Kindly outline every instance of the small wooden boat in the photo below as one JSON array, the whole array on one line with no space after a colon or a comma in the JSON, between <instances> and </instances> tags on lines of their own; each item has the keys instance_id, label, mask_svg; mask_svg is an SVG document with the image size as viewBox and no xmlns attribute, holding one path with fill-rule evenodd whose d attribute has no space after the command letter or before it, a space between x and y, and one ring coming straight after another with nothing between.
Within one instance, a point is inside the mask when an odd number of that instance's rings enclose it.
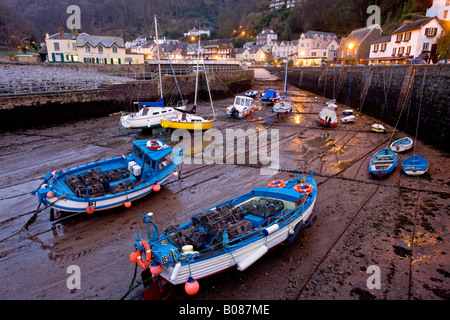
<instances>
[{"instance_id":1,"label":"small wooden boat","mask_svg":"<svg viewBox=\"0 0 450 320\"><path fill-rule=\"evenodd\" d=\"M261 103L267 104L269 105L277 102L280 98L279 94L278 96L275 90L266 90L261 98Z\"/></svg>"},{"instance_id":2,"label":"small wooden boat","mask_svg":"<svg viewBox=\"0 0 450 320\"><path fill-rule=\"evenodd\" d=\"M427 160L417 155L412 155L414 156L409 157L403 161L402 166L403 171L407 174L410 175L422 175L426 173L429 165Z\"/></svg>"},{"instance_id":3,"label":"small wooden boat","mask_svg":"<svg viewBox=\"0 0 450 320\"><path fill-rule=\"evenodd\" d=\"M123 205L127 206L131 205L131 201L138 199L154 191L159 191L161 186L167 181L180 162L183 155L183 149L174 152L170 147L159 140L135 140L133 144L132 154L130 154L97 161L60 171L56 171L46 174L43 181L37 189L30 194L38 196L39 203L57 210L65 212L77 212L86 211L91 214L96 210L105 210Z\"/></svg>"},{"instance_id":4,"label":"small wooden boat","mask_svg":"<svg viewBox=\"0 0 450 320\"><path fill-rule=\"evenodd\" d=\"M393 142L390 146L391 150L392 150L396 152L401 152L406 151L412 148L413 142L413 140L408 137L406 137L401 139L400 139Z\"/></svg>"},{"instance_id":5,"label":"small wooden boat","mask_svg":"<svg viewBox=\"0 0 450 320\"><path fill-rule=\"evenodd\" d=\"M380 133L385 131L384 125L383 127L381 124L373 124L372 127L372 131L378 132Z\"/></svg>"},{"instance_id":6,"label":"small wooden boat","mask_svg":"<svg viewBox=\"0 0 450 320\"><path fill-rule=\"evenodd\" d=\"M227 116L233 118L242 119L248 115L253 111L256 106L254 99L249 97L243 96L236 96L234 101L230 106L226 108L226 112L225 110Z\"/></svg>"},{"instance_id":7,"label":"small wooden boat","mask_svg":"<svg viewBox=\"0 0 450 320\"><path fill-rule=\"evenodd\" d=\"M350 116L345 117L341 119L341 122L344 123L350 123L355 121L355 117L354 115L350 115Z\"/></svg>"},{"instance_id":8,"label":"small wooden boat","mask_svg":"<svg viewBox=\"0 0 450 320\"><path fill-rule=\"evenodd\" d=\"M343 111L343 115L352 115L353 114L353 110L351 109L347 109Z\"/></svg>"},{"instance_id":9,"label":"small wooden boat","mask_svg":"<svg viewBox=\"0 0 450 320\"><path fill-rule=\"evenodd\" d=\"M272 182L266 187L256 188L249 192L203 211L191 217L189 221L181 225L170 226L163 233L159 233L156 225L151 222L151 214L144 216L147 229L145 234L138 234L134 247L136 251L131 253L130 260L145 269L149 268L155 279L162 279L171 284L176 285L186 283L191 284L199 279L210 276L234 267L241 271L245 270L259 259L271 249L280 245L284 242L292 243L304 227L310 227L316 220L314 209L317 196L317 186L312 174L303 178L299 176L289 181L278 180Z\"/></svg>"},{"instance_id":10,"label":"small wooden boat","mask_svg":"<svg viewBox=\"0 0 450 320\"><path fill-rule=\"evenodd\" d=\"M255 90L248 92L244 93L245 96L248 97L254 98L255 97L258 95L258 91L256 90Z\"/></svg>"},{"instance_id":11,"label":"small wooden boat","mask_svg":"<svg viewBox=\"0 0 450 320\"><path fill-rule=\"evenodd\" d=\"M373 155L370 161L369 166L369 172L374 175L381 177L390 173L395 169L398 163L397 154L388 148L384 148Z\"/></svg>"}]
</instances>

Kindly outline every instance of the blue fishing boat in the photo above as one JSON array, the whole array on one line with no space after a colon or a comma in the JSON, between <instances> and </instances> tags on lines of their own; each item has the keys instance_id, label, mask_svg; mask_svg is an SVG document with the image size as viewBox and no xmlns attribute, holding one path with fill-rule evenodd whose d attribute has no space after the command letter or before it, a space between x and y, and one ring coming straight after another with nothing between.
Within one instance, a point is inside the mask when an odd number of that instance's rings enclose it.
<instances>
[{"instance_id":1,"label":"blue fishing boat","mask_svg":"<svg viewBox=\"0 0 450 320\"><path fill-rule=\"evenodd\" d=\"M393 142L390 146L391 150L395 151L396 152L401 152L406 151L412 148L413 144L413 140L411 138L407 137L400 139Z\"/></svg>"},{"instance_id":2,"label":"blue fishing boat","mask_svg":"<svg viewBox=\"0 0 450 320\"><path fill-rule=\"evenodd\" d=\"M422 175L426 173L429 165L427 160L417 155L412 155L414 156L409 157L403 161L402 166L403 171L407 174L410 175Z\"/></svg>"},{"instance_id":3,"label":"blue fishing boat","mask_svg":"<svg viewBox=\"0 0 450 320\"><path fill-rule=\"evenodd\" d=\"M261 98L261 102L267 104L272 104L278 101L281 98L277 94L275 90L266 90Z\"/></svg>"},{"instance_id":4,"label":"blue fishing boat","mask_svg":"<svg viewBox=\"0 0 450 320\"><path fill-rule=\"evenodd\" d=\"M380 178L392 172L396 167L398 163L397 154L388 148L384 148L373 155L370 161L369 166L369 172L374 175L378 176Z\"/></svg>"},{"instance_id":5,"label":"blue fishing boat","mask_svg":"<svg viewBox=\"0 0 450 320\"><path fill-rule=\"evenodd\" d=\"M51 207L55 210L65 212L78 212L85 211L91 213L97 210L104 210L123 205L130 207L131 201L141 198L153 191L159 191L162 185L168 180L172 173L176 175L175 170L181 159L184 150L177 148L173 149L160 140L137 140L132 143L132 153L89 163L60 171L54 171L45 175L42 184L30 194L37 195L40 204Z\"/></svg>"},{"instance_id":6,"label":"blue fishing boat","mask_svg":"<svg viewBox=\"0 0 450 320\"><path fill-rule=\"evenodd\" d=\"M189 221L181 225L169 226L161 235L158 228L151 220L153 214L143 215L147 228L145 234L138 236L129 260L138 264L145 270L149 268L155 279L161 279L173 285L186 283L185 288L200 279L235 267L241 271L245 270L270 250L284 242L292 243L304 227L310 227L316 220L314 209L317 196L317 186L311 172L310 175L303 178L299 176L289 181L278 180L270 182L267 187L256 188L247 193L214 206L191 217Z\"/></svg>"}]
</instances>

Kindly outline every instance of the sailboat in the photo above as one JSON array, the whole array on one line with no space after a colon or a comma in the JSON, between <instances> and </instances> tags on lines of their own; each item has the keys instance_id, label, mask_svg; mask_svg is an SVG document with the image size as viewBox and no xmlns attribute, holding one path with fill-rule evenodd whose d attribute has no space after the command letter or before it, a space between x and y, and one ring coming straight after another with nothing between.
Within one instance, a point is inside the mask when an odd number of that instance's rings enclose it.
<instances>
[{"instance_id":1,"label":"sailboat","mask_svg":"<svg viewBox=\"0 0 450 320\"><path fill-rule=\"evenodd\" d=\"M292 112L292 104L289 98L287 98L287 90L288 70L288 58L286 62L285 78L284 91L283 95L281 99L275 103L272 109L272 113L277 113L278 117L280 113L285 115Z\"/></svg>"},{"instance_id":2,"label":"sailboat","mask_svg":"<svg viewBox=\"0 0 450 320\"><path fill-rule=\"evenodd\" d=\"M201 48L200 43L200 39L199 37L198 50L197 62L196 75L196 79L195 92L194 105L191 111L185 111L179 110L180 112L176 117L169 119L161 119L161 126L165 128L175 129L198 130L207 130L211 128L214 123L216 118L211 94L207 75L205 65L203 67L205 74L206 81L208 89L212 111L214 116L211 120L198 116L194 115L196 108L197 104L198 88L198 78L200 70L199 68L200 52Z\"/></svg>"},{"instance_id":3,"label":"sailboat","mask_svg":"<svg viewBox=\"0 0 450 320\"><path fill-rule=\"evenodd\" d=\"M160 100L155 102L133 102L141 107L138 112L123 114L120 119L121 126L128 129L134 129L141 128L139 129L161 127L161 119L169 119L177 117L179 115L180 111L186 109L186 103L183 99L177 108L164 106L163 90L159 50L158 27L158 22L155 14L155 24L156 42L159 78L159 82Z\"/></svg>"}]
</instances>

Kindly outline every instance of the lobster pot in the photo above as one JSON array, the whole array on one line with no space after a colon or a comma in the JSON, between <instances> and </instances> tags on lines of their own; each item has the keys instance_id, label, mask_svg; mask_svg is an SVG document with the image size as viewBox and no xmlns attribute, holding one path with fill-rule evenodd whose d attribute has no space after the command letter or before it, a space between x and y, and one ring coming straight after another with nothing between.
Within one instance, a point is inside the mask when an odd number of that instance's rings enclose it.
<instances>
[{"instance_id":1,"label":"lobster pot","mask_svg":"<svg viewBox=\"0 0 450 320\"><path fill-rule=\"evenodd\" d=\"M121 180L130 176L130 174L127 168L117 168L119 169L114 169L106 171L105 172L105 173L108 177L110 182L113 182Z\"/></svg>"},{"instance_id":2,"label":"lobster pot","mask_svg":"<svg viewBox=\"0 0 450 320\"><path fill-rule=\"evenodd\" d=\"M72 174L68 174L64 180L65 183L77 197L84 197L86 194L86 185L76 176Z\"/></svg>"},{"instance_id":3,"label":"lobster pot","mask_svg":"<svg viewBox=\"0 0 450 320\"><path fill-rule=\"evenodd\" d=\"M107 190L109 186L109 181L110 183L109 176L104 172L103 172L101 168L97 167L97 168L92 169L78 175L78 177L86 186L90 186L90 190L91 189L91 185L96 191L99 187L98 186L99 182L103 186L103 190Z\"/></svg>"},{"instance_id":4,"label":"lobster pot","mask_svg":"<svg viewBox=\"0 0 450 320\"><path fill-rule=\"evenodd\" d=\"M133 189L135 185L133 180L129 179L127 179L123 181L116 184L112 186L111 187L109 191L114 194L123 192L129 190Z\"/></svg>"}]
</instances>

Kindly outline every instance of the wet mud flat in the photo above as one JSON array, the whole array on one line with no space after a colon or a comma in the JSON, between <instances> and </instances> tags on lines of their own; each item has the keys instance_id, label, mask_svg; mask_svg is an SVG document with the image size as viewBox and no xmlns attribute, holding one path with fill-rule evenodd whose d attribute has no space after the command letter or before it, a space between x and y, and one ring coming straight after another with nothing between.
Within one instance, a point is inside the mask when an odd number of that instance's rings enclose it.
<instances>
[{"instance_id":1,"label":"wet mud flat","mask_svg":"<svg viewBox=\"0 0 450 320\"><path fill-rule=\"evenodd\" d=\"M136 268L129 259L137 233L146 231L140 213L154 212L153 220L163 230L171 225L184 223L189 216L276 179L293 179L296 170L305 175L312 171L318 184L317 221L311 228L303 231L292 245L280 245L243 272L233 269L199 281L201 290L194 296L187 296L182 286L174 287L172 300L225 300L408 299L448 299L450 295L449 221L450 167L448 155L417 141L416 151L427 158L430 164L429 172L423 177L411 177L402 173L399 167L389 176L380 181L369 177L368 164L371 156L389 142L394 128L386 124L386 133L375 133L370 130L375 119L359 114L354 124L340 124L335 128L324 128L319 124L318 115L326 99L289 86L289 94L296 107L288 117L276 117L268 106L261 106L243 121L226 118L224 111L231 99L215 101L218 118L213 127L223 132L227 129L279 130L280 170L263 176L258 165L245 164L183 164L178 178L172 178L161 190L133 203L131 208L120 207L106 212L97 212L92 215L82 214L60 221L49 222L49 210L41 212L27 231L19 232L37 207L37 199L28 194L39 185L44 173L99 159L131 152L131 140L157 137L141 131L127 131L120 128L118 116L106 117L68 123L63 125L5 133L0 136L0 169L3 177L0 183L0 261L1 278L0 295L1 299L100 299L120 299L126 294ZM66 269L74 264L81 270L81 289L68 289L66 282L69 276ZM262 91L266 89L282 90L283 81L272 79L256 80L252 89ZM370 289L367 285L369 267L374 265L380 268L381 288ZM143 299L144 288L140 286L128 294L127 299ZM210 114L209 106L203 103L198 108L200 117ZM339 105L337 112L340 119L347 106ZM391 141L407 135L396 131ZM399 154L399 163L413 153ZM201 151L194 150L194 158Z\"/></svg>"}]
</instances>

